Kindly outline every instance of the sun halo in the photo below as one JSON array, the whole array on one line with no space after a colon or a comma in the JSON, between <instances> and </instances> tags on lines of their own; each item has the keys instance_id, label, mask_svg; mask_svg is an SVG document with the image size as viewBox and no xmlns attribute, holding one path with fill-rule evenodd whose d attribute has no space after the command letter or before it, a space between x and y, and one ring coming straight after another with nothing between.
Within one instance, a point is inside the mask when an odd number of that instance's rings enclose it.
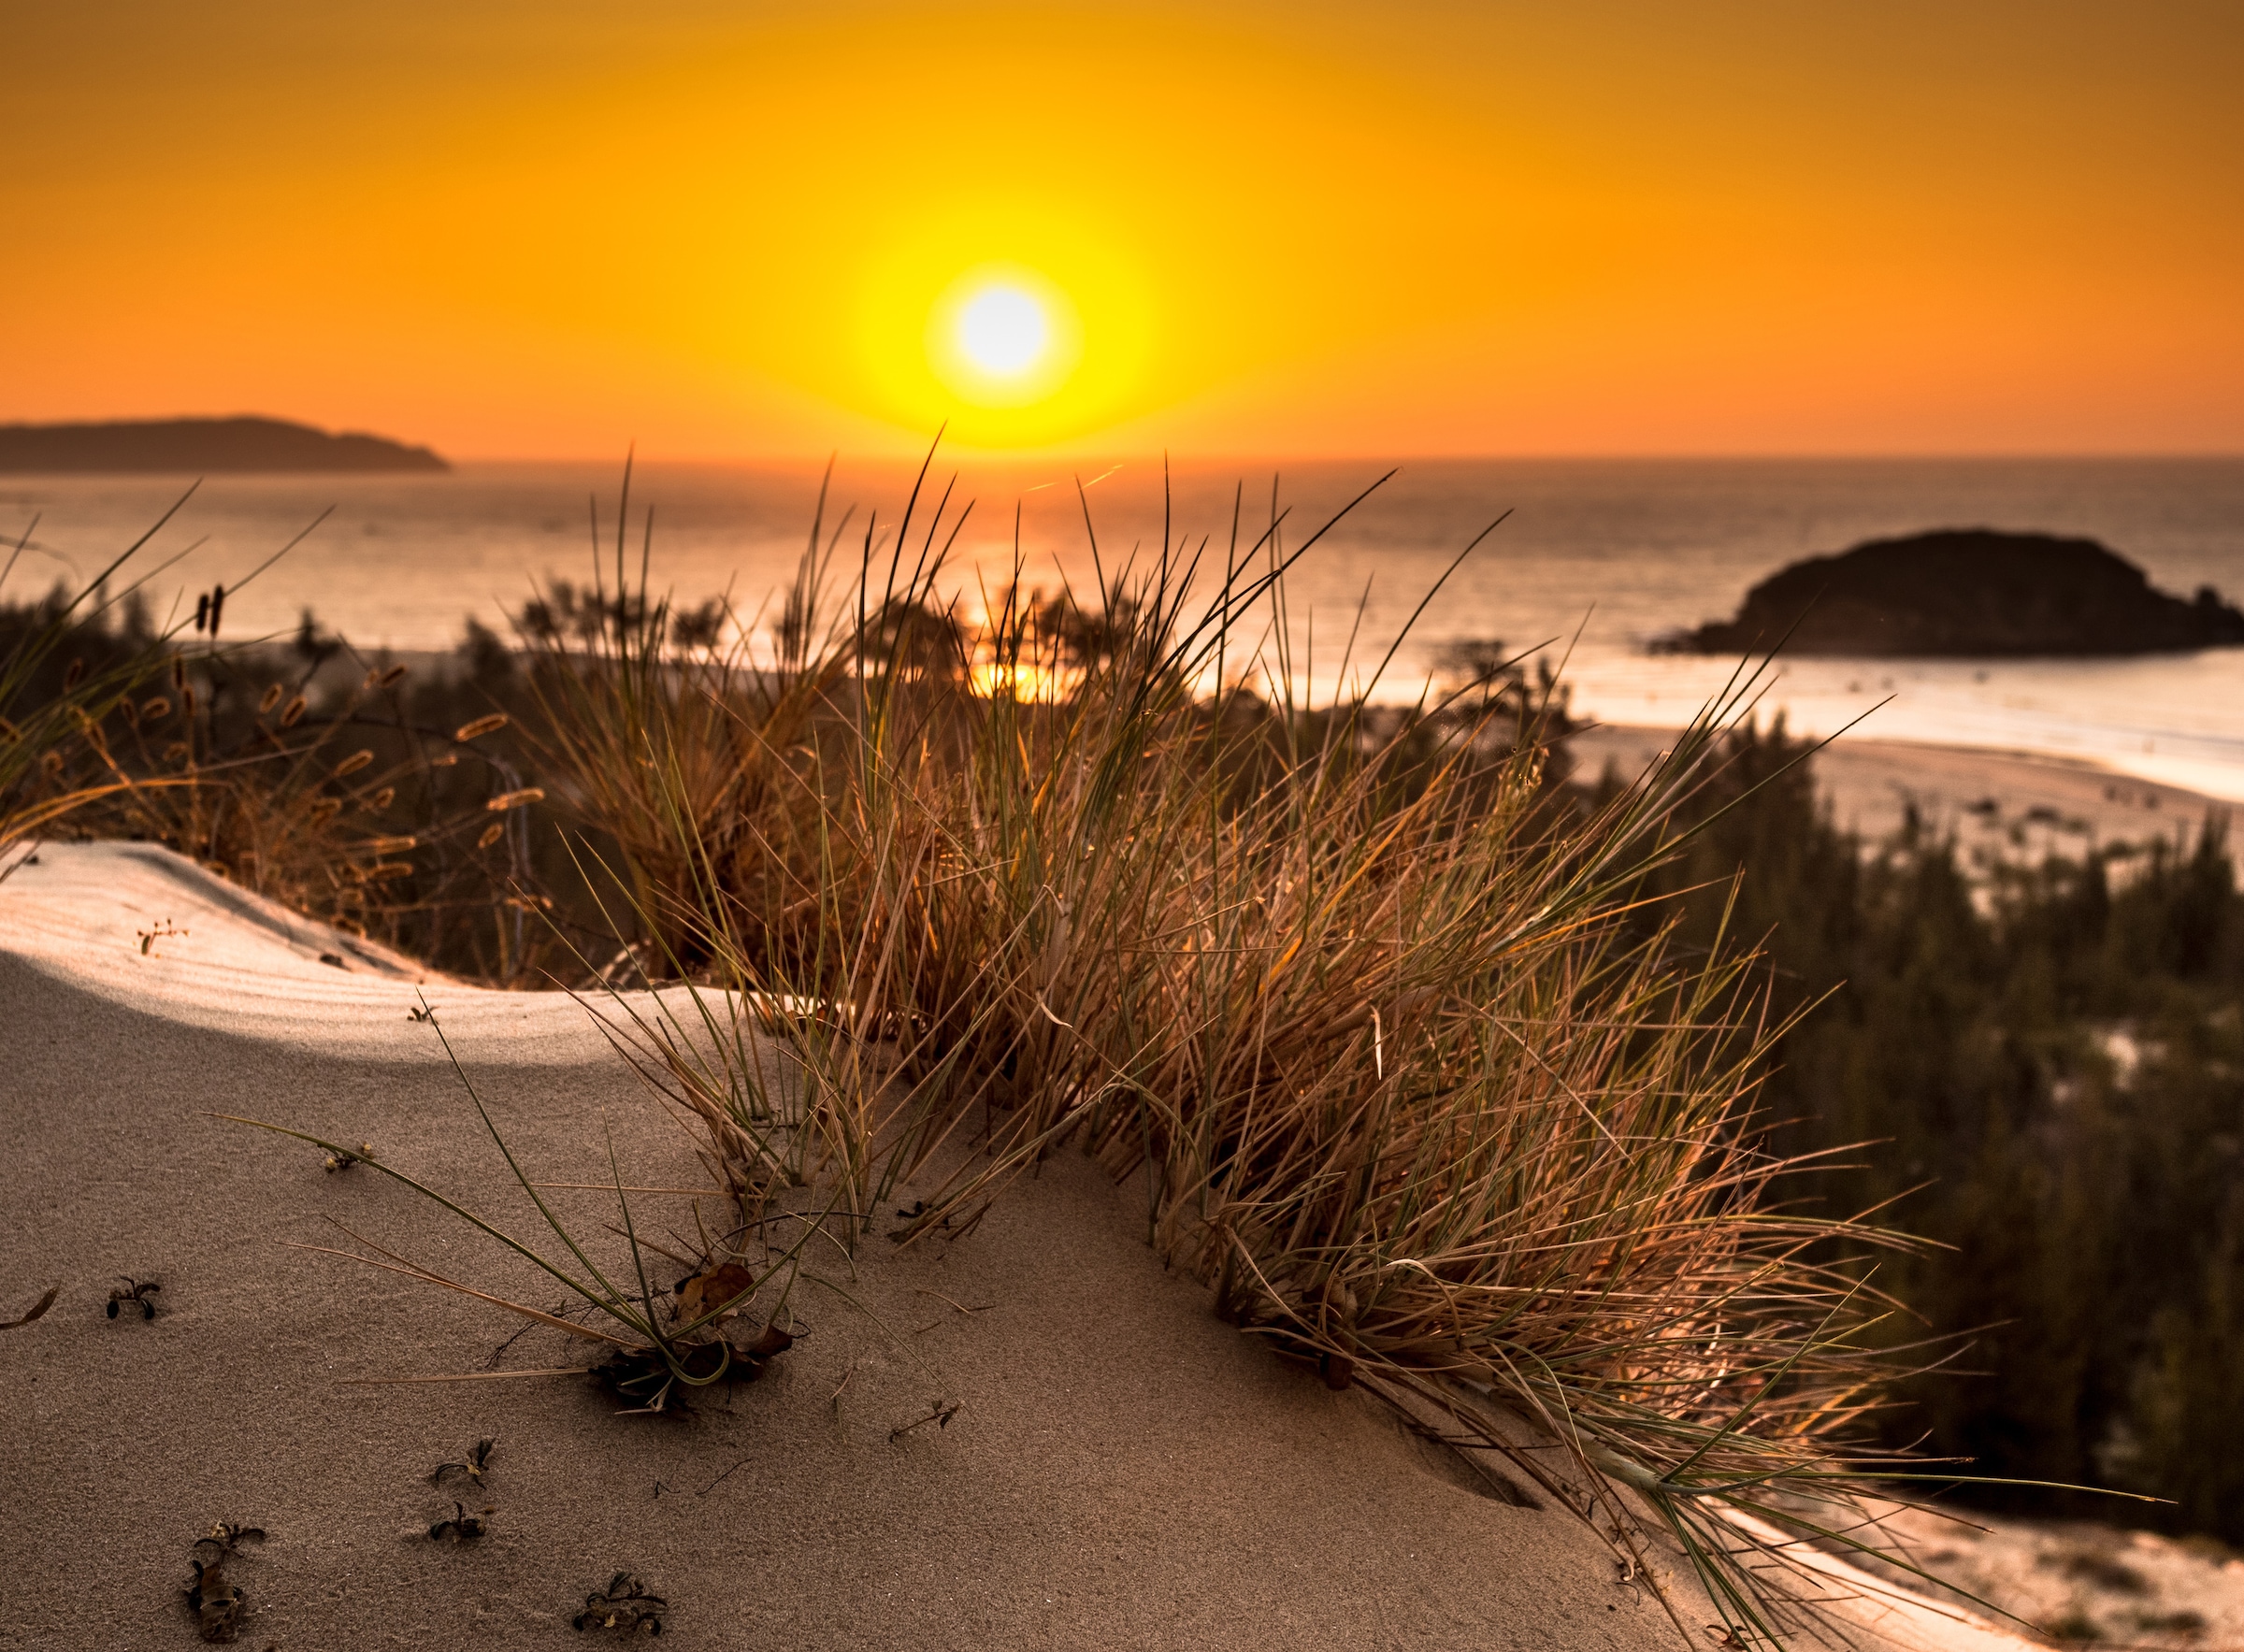
<instances>
[{"instance_id":1,"label":"sun halo","mask_svg":"<svg viewBox=\"0 0 2244 1652\"><path fill-rule=\"evenodd\" d=\"M1139 394L1154 341L1154 312L1144 261L1128 242L1034 201L944 202L867 257L856 296L856 359L870 407L915 434L942 427L954 446L1003 450L1034 447L1074 438L1116 417Z\"/></svg>"},{"instance_id":2,"label":"sun halo","mask_svg":"<svg viewBox=\"0 0 2244 1652\"><path fill-rule=\"evenodd\" d=\"M933 307L927 336L928 360L949 392L972 406L987 409L1023 409L1048 400L1067 383L1081 355L1082 329L1073 306L1057 284L1029 268L984 266L957 278Z\"/></svg>"}]
</instances>

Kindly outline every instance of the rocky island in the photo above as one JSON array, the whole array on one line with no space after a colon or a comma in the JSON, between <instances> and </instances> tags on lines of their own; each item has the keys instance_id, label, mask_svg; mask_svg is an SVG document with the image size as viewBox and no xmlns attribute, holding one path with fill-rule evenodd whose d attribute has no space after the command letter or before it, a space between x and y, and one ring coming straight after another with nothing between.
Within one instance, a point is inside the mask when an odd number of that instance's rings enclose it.
<instances>
[{"instance_id":1,"label":"rocky island","mask_svg":"<svg viewBox=\"0 0 2244 1652\"><path fill-rule=\"evenodd\" d=\"M1939 531L1860 544L1846 553L1797 561L1751 589L1733 620L1705 624L1663 642L1671 652L1732 653L1778 646L1794 654L1898 656L2106 655L2183 651L2244 644L2244 614L2207 585L2188 600L2156 590L2136 566L2094 540L1980 528Z\"/></svg>"},{"instance_id":2,"label":"rocky island","mask_svg":"<svg viewBox=\"0 0 2244 1652\"><path fill-rule=\"evenodd\" d=\"M263 417L242 416L151 421L0 425L0 473L197 473L444 472L451 467L433 451L363 433L330 433L306 424Z\"/></svg>"}]
</instances>

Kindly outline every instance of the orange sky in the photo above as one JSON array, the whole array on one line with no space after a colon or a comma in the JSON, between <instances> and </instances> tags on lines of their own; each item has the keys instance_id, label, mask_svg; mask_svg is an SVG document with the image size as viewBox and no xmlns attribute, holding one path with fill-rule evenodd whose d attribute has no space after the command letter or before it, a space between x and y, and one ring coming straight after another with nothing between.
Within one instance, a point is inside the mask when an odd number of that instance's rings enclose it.
<instances>
[{"instance_id":1,"label":"orange sky","mask_svg":"<svg viewBox=\"0 0 2244 1652\"><path fill-rule=\"evenodd\" d=\"M100 6L9 7L0 25L11 108L0 144L0 207L10 238L0 298L0 420L258 410L428 441L457 457L612 457L627 439L663 459L884 453L916 445L946 416L959 444L1224 456L1560 453L2240 452L2244 424L2244 7L2181 0L1894 3L1230 4L956 7L656 4L103 0ZM928 358L928 315L966 273L1025 269L1064 295L1081 337L1071 371L1027 407L971 406Z\"/></svg>"}]
</instances>

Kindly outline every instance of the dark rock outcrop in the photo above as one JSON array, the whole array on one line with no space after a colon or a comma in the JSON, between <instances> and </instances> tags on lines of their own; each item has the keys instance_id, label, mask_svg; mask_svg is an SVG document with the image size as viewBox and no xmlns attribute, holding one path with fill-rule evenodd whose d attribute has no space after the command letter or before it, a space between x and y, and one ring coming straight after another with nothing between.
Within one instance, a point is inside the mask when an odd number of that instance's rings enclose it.
<instances>
[{"instance_id":1,"label":"dark rock outcrop","mask_svg":"<svg viewBox=\"0 0 2244 1652\"><path fill-rule=\"evenodd\" d=\"M131 422L0 425L0 473L103 473L442 472L451 467L428 448L407 446L381 437L355 433L334 434L292 422L248 416Z\"/></svg>"},{"instance_id":2,"label":"dark rock outcrop","mask_svg":"<svg viewBox=\"0 0 2244 1652\"><path fill-rule=\"evenodd\" d=\"M1776 646L1795 654L1957 656L2126 654L2244 644L2244 614L2206 586L2190 601L2155 590L2138 567L2093 540L1971 528L1867 542L1848 552L1797 562L1752 588L1735 618L1670 639L1666 646L1680 652L1736 653Z\"/></svg>"}]
</instances>

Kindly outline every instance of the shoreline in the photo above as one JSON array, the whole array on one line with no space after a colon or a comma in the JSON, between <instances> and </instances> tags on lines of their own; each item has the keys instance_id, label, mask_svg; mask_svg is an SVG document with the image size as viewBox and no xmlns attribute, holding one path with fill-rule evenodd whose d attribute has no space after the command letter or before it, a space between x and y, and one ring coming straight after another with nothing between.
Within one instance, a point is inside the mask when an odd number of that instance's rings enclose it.
<instances>
[{"instance_id":1,"label":"shoreline","mask_svg":"<svg viewBox=\"0 0 2244 1652\"><path fill-rule=\"evenodd\" d=\"M2035 753L1842 736L1814 753L1810 762L1823 805L1840 828L1854 831L1871 847L1898 832L1912 803L1927 828L1954 835L1961 848L2013 859L2060 854L2078 856L2085 848L2194 838L2209 814L2228 815L2234 806L2202 793L2145 780L2086 760ZM1650 725L1598 725L1571 738L1578 779L1593 780L1609 762L1625 781L1643 771L1679 730Z\"/></svg>"},{"instance_id":2,"label":"shoreline","mask_svg":"<svg viewBox=\"0 0 2244 1652\"><path fill-rule=\"evenodd\" d=\"M2091 758L2032 750L1843 734L1815 751L1810 760L1820 792L1836 825L1875 846L1898 831L1912 802L1927 828L1953 833L1962 848L2013 859L2079 854L2089 847L2193 840L2210 814L2229 815L2244 804L2210 793L2151 779ZM1643 771L1681 730L1672 725L1591 722L1569 738L1576 782L1593 783L1610 763L1625 781ZM341 651L305 676L305 683L330 689L345 686L365 672L403 665L412 684L463 683L471 671L465 646L445 650L361 648L345 641ZM240 668L303 666L281 639L252 643L236 661ZM510 643L506 652L519 670L526 652Z\"/></svg>"}]
</instances>

